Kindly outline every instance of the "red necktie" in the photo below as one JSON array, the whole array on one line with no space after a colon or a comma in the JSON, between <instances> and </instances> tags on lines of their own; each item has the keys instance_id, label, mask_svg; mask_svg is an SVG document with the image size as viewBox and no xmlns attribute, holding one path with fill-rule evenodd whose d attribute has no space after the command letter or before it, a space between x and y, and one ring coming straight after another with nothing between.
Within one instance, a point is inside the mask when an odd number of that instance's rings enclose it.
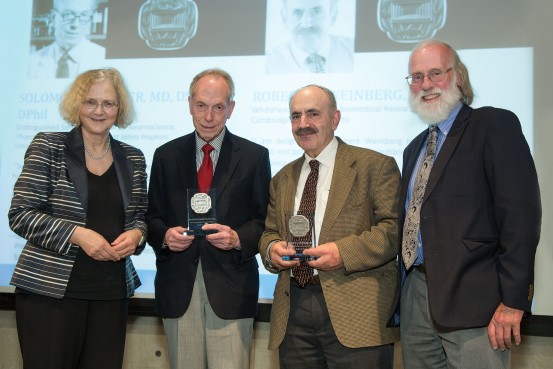
<instances>
[{"instance_id":1,"label":"red necktie","mask_svg":"<svg viewBox=\"0 0 553 369\"><path fill-rule=\"evenodd\" d=\"M311 169L306 181L300 202L298 213L299 214L307 215L311 226L308 234L302 237L294 237L293 242L295 242L296 248L296 252L303 253L303 250L312 246L312 234L313 224L311 224L314 220L316 201L316 194L319 169L319 162L316 160L311 160L309 163ZM313 268L308 265L307 261L301 260L299 266L293 268L293 275L300 287L304 287L313 275Z\"/></svg>"},{"instance_id":2,"label":"red necktie","mask_svg":"<svg viewBox=\"0 0 553 369\"><path fill-rule=\"evenodd\" d=\"M202 148L204 155L202 163L197 173L198 177L198 188L200 192L205 192L205 193L209 192L212 180L213 174L213 163L210 156L210 152L214 149L211 145L207 143Z\"/></svg>"}]
</instances>

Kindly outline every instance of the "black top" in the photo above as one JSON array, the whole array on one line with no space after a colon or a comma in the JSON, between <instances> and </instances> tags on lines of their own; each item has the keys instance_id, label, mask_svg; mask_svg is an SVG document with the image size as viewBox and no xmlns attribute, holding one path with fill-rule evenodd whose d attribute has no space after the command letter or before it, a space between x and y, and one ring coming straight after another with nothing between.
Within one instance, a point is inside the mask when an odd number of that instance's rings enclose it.
<instances>
[{"instance_id":1,"label":"black top","mask_svg":"<svg viewBox=\"0 0 553 369\"><path fill-rule=\"evenodd\" d=\"M125 258L118 262L104 261L97 261L86 254L80 247L79 249L64 297L95 300L105 300L122 299L126 297L125 284ZM122 197L117 178L113 163L103 175L98 176L88 171L88 198L87 223L86 227L97 232L111 243L124 231L124 213Z\"/></svg>"}]
</instances>

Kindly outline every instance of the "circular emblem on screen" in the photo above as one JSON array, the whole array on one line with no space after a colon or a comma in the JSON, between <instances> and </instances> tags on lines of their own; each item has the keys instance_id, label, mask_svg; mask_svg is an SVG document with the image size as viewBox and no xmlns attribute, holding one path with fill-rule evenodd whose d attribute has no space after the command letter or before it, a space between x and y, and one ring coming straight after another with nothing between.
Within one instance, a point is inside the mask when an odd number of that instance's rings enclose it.
<instances>
[{"instance_id":1,"label":"circular emblem on screen","mask_svg":"<svg viewBox=\"0 0 553 369\"><path fill-rule=\"evenodd\" d=\"M301 215L294 215L289 219L288 226L291 234L295 237L302 237L306 236L310 228L309 224L309 220L305 216Z\"/></svg>"},{"instance_id":2,"label":"circular emblem on screen","mask_svg":"<svg viewBox=\"0 0 553 369\"><path fill-rule=\"evenodd\" d=\"M211 203L211 199L209 195L204 193L197 193L192 196L191 201L191 207L194 211L195 212L199 214L204 214L208 212L211 208L212 204Z\"/></svg>"}]
</instances>

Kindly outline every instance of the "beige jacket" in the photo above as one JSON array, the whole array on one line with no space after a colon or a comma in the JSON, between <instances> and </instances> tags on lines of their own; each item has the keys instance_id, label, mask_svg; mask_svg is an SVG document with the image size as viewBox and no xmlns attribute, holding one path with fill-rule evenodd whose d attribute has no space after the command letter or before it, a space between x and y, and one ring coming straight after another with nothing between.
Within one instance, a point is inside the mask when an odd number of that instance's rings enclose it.
<instances>
[{"instance_id":1,"label":"beige jacket","mask_svg":"<svg viewBox=\"0 0 553 369\"><path fill-rule=\"evenodd\" d=\"M355 348L380 345L399 341L399 332L397 328L386 328L386 322L396 287L398 234L397 215L400 178L399 170L394 159L371 150L348 145L339 139L339 143L328 202L320 232L319 244L336 242L345 267L332 271L319 271L324 296L337 338L346 347ZM294 198L304 156L282 168L272 179L270 189L270 200L266 221L266 229L260 240L260 253L265 261L268 244L272 241L284 239L285 229L284 211L294 207ZM277 349L284 338L290 309L290 271L286 270L279 273L271 314L269 349ZM266 263L266 268L273 273L278 272Z\"/></svg>"}]
</instances>

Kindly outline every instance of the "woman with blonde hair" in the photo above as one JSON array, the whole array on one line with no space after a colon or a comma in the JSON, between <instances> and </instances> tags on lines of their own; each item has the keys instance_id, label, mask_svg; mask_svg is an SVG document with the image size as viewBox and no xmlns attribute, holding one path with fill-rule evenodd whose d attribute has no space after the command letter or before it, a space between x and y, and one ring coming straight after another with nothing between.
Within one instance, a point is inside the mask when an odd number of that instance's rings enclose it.
<instances>
[{"instance_id":1,"label":"woman with blonde hair","mask_svg":"<svg viewBox=\"0 0 553 369\"><path fill-rule=\"evenodd\" d=\"M68 89L60 105L60 112L64 119L75 127L70 132L42 132L37 134L26 151L22 172L15 185L9 216L10 229L27 241L22 251L10 283L16 287L16 322L25 369L122 368L125 341L128 299L141 284L129 256L142 252L147 229L144 220L147 203L145 159L141 151L110 136L110 129L115 125L123 129L133 121L134 111L130 97L120 73L114 69L98 69L81 73Z\"/></svg>"}]
</instances>

